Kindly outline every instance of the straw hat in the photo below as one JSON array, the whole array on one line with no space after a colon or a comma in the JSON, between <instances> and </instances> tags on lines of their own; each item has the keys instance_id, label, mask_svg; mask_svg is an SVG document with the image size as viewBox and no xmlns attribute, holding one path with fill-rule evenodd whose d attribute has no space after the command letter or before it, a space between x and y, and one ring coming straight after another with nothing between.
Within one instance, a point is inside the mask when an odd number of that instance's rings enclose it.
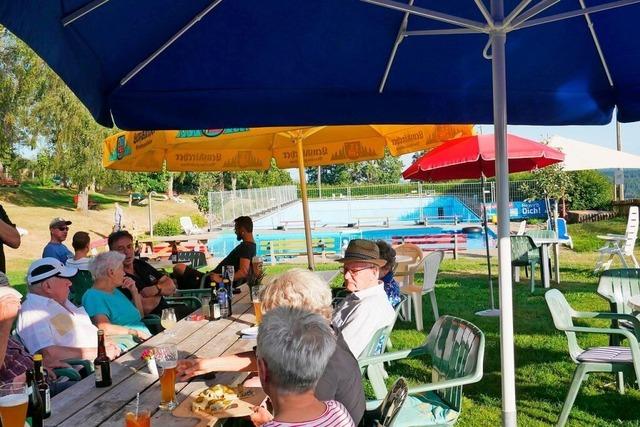
<instances>
[{"instance_id":1,"label":"straw hat","mask_svg":"<svg viewBox=\"0 0 640 427\"><path fill-rule=\"evenodd\" d=\"M348 261L370 263L382 268L388 262L385 260L380 258L379 248L375 242L363 239L355 239L350 241L346 250L344 257L337 260L337 262L343 263Z\"/></svg>"}]
</instances>

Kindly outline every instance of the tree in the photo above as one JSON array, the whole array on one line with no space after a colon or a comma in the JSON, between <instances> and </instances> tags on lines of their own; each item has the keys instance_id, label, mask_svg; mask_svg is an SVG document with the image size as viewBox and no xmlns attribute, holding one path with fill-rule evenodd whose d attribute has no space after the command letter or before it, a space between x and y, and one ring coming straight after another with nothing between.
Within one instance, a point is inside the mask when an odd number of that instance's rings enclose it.
<instances>
[{"instance_id":1,"label":"tree","mask_svg":"<svg viewBox=\"0 0 640 427\"><path fill-rule=\"evenodd\" d=\"M328 185L374 184L397 183L400 179L403 166L402 162L399 158L393 157L385 148L385 155L382 159L355 163L325 166L322 167L321 183ZM310 184L317 183L317 167L306 168L307 179Z\"/></svg>"},{"instance_id":2,"label":"tree","mask_svg":"<svg viewBox=\"0 0 640 427\"><path fill-rule=\"evenodd\" d=\"M608 209L611 203L611 199L613 192L613 184L609 181L605 175L597 171L589 170L571 172L571 178L573 182L572 199L571 205L572 209L582 210L587 209Z\"/></svg>"},{"instance_id":3,"label":"tree","mask_svg":"<svg viewBox=\"0 0 640 427\"><path fill-rule=\"evenodd\" d=\"M550 199L554 199L562 202L562 207L563 213L566 212L565 200L572 200L570 195L573 190L574 184L570 175L564 170L561 164L555 164L544 168L537 169L531 172L535 184L532 185L528 184L523 185L523 191L528 195L529 199L545 200Z\"/></svg>"}]
</instances>

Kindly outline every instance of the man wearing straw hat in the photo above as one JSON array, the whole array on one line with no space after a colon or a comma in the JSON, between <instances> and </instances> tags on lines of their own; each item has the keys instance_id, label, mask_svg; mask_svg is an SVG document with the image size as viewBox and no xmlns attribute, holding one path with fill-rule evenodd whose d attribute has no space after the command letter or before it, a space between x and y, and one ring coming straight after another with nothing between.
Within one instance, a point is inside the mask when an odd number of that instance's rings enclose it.
<instances>
[{"instance_id":1,"label":"man wearing straw hat","mask_svg":"<svg viewBox=\"0 0 640 427\"><path fill-rule=\"evenodd\" d=\"M390 304L383 286L383 282L378 280L379 270L388 262L380 257L379 249L375 242L363 239L355 239L350 241L343 258L337 261L344 264L345 288L352 293L345 298L335 310L332 319L332 323L342 334L353 355L357 358L362 352L378 329L392 325L395 318L395 312Z\"/></svg>"}]
</instances>

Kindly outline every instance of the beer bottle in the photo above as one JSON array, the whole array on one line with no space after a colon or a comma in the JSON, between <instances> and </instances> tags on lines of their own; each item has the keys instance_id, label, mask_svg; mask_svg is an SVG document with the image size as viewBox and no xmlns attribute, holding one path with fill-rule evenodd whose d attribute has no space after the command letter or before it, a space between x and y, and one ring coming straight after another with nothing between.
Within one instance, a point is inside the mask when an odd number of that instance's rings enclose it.
<instances>
[{"instance_id":1,"label":"beer bottle","mask_svg":"<svg viewBox=\"0 0 640 427\"><path fill-rule=\"evenodd\" d=\"M41 416L45 419L50 417L51 413L51 409L50 390L48 385L45 380L43 364L43 355L38 353L33 356L34 366L34 370L35 374L34 377L41 399L44 404L44 409Z\"/></svg>"},{"instance_id":2,"label":"beer bottle","mask_svg":"<svg viewBox=\"0 0 640 427\"><path fill-rule=\"evenodd\" d=\"M170 261L175 264L176 263L178 262L178 250L176 242L172 242L171 245L171 250Z\"/></svg>"},{"instance_id":3,"label":"beer bottle","mask_svg":"<svg viewBox=\"0 0 640 427\"><path fill-rule=\"evenodd\" d=\"M216 317L214 310L215 305L217 304L217 300L216 283L212 280L210 284L211 288L211 292L209 304L209 315L210 315L208 320L218 320L219 316L219 306L218 309L218 314Z\"/></svg>"},{"instance_id":4,"label":"beer bottle","mask_svg":"<svg viewBox=\"0 0 640 427\"><path fill-rule=\"evenodd\" d=\"M96 387L109 387L112 383L110 371L110 360L106 353L104 339L104 331L100 329L97 331L98 343L97 351L98 353L96 359L94 360L95 376L95 381Z\"/></svg>"},{"instance_id":5,"label":"beer bottle","mask_svg":"<svg viewBox=\"0 0 640 427\"><path fill-rule=\"evenodd\" d=\"M227 270L223 268L223 280L222 285L225 289L226 290L227 302L227 306L228 316L232 316L232 305L233 291L233 287L231 282L229 278L228 272Z\"/></svg>"},{"instance_id":6,"label":"beer bottle","mask_svg":"<svg viewBox=\"0 0 640 427\"><path fill-rule=\"evenodd\" d=\"M38 390L38 386L35 380L35 375L34 370L31 369L26 372L26 379L28 390L28 398L29 398L27 415L31 420L31 427L43 427L43 422L44 404L41 396Z\"/></svg>"}]
</instances>

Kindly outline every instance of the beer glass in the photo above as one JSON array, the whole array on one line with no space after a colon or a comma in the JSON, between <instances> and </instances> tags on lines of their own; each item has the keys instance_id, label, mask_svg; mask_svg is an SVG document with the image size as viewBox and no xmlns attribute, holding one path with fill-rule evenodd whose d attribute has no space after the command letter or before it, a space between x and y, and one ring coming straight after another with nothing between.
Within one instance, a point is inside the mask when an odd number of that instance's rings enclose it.
<instances>
[{"instance_id":1,"label":"beer glass","mask_svg":"<svg viewBox=\"0 0 640 427\"><path fill-rule=\"evenodd\" d=\"M227 275L226 276L229 280L231 286L232 286L234 282L235 272L235 267L232 265L226 265L228 266L223 266L223 275Z\"/></svg>"},{"instance_id":2,"label":"beer glass","mask_svg":"<svg viewBox=\"0 0 640 427\"><path fill-rule=\"evenodd\" d=\"M0 386L0 420L3 427L24 427L26 418L28 403L27 385L24 383L14 383Z\"/></svg>"},{"instance_id":3,"label":"beer glass","mask_svg":"<svg viewBox=\"0 0 640 427\"><path fill-rule=\"evenodd\" d=\"M175 344L163 344L155 348L155 357L158 368L160 372L161 400L159 407L164 410L173 410L177 405L175 391L176 369L178 357L178 352Z\"/></svg>"},{"instance_id":4,"label":"beer glass","mask_svg":"<svg viewBox=\"0 0 640 427\"><path fill-rule=\"evenodd\" d=\"M261 292L261 286L252 286L251 289L251 298L253 305L256 325L260 325L262 319L261 296L260 298Z\"/></svg>"},{"instance_id":5,"label":"beer glass","mask_svg":"<svg viewBox=\"0 0 640 427\"><path fill-rule=\"evenodd\" d=\"M128 405L125 410L124 419L124 427L151 427L151 414L149 410L145 409L138 409L137 411L135 405Z\"/></svg>"}]
</instances>

